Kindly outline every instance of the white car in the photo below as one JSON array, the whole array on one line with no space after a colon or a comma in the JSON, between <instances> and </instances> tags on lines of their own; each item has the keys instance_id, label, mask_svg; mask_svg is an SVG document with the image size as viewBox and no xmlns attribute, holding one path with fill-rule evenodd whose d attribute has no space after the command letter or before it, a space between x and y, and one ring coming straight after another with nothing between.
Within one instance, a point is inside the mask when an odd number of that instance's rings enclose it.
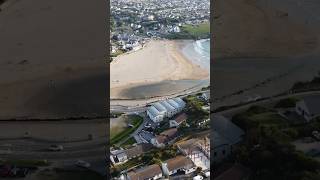
<instances>
[{"instance_id":1,"label":"white car","mask_svg":"<svg viewBox=\"0 0 320 180\"><path fill-rule=\"evenodd\" d=\"M144 126L146 128L150 128L151 126L151 124L149 123Z\"/></svg>"},{"instance_id":2,"label":"white car","mask_svg":"<svg viewBox=\"0 0 320 180\"><path fill-rule=\"evenodd\" d=\"M62 151L63 150L63 146L61 145L51 145L48 149L48 150L53 151Z\"/></svg>"},{"instance_id":3,"label":"white car","mask_svg":"<svg viewBox=\"0 0 320 180\"><path fill-rule=\"evenodd\" d=\"M90 163L86 162L82 160L78 160L75 164L77 166L85 168L89 168L91 166Z\"/></svg>"},{"instance_id":4,"label":"white car","mask_svg":"<svg viewBox=\"0 0 320 180\"><path fill-rule=\"evenodd\" d=\"M193 176L193 180L203 180L203 177L199 175L198 175L194 177Z\"/></svg>"}]
</instances>

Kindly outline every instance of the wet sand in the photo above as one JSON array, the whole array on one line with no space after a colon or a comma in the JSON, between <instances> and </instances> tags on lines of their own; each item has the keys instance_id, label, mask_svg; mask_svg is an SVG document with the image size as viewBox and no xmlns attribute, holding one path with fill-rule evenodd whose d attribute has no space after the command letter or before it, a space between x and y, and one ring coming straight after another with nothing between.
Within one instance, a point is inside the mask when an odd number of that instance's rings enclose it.
<instances>
[{"instance_id":1,"label":"wet sand","mask_svg":"<svg viewBox=\"0 0 320 180\"><path fill-rule=\"evenodd\" d=\"M319 33L320 21L313 17L319 17L319 11L316 11L314 7L320 7L320 3L316 1L301 2L297 0L293 1L273 1L260 0L256 1L246 0L225 0L216 3L215 28L213 29L215 45L214 52L216 55L212 66L214 87L213 96L216 100L212 102L215 108L220 106L236 104L240 102L244 102L255 96L266 97L278 94L288 90L296 81L304 81L312 79L320 69Z\"/></svg>"},{"instance_id":2,"label":"wet sand","mask_svg":"<svg viewBox=\"0 0 320 180\"><path fill-rule=\"evenodd\" d=\"M55 118L73 116L73 117L82 116L105 115L105 104L107 84L107 67L104 56L105 52L105 4L102 2L88 3L82 0L78 1L72 0L68 1L56 0L58 1L36 0L25 1L19 0L8 0L9 3L5 5L0 13L0 87L0 119L33 118Z\"/></svg>"}]
</instances>

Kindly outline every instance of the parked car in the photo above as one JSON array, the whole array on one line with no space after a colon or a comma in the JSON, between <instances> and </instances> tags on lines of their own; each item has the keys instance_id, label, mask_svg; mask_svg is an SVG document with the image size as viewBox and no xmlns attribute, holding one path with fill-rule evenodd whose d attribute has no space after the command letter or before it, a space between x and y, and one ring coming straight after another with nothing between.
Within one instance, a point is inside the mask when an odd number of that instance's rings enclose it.
<instances>
[{"instance_id":1,"label":"parked car","mask_svg":"<svg viewBox=\"0 0 320 180\"><path fill-rule=\"evenodd\" d=\"M195 176L194 175L193 180L203 180L203 177L199 175Z\"/></svg>"},{"instance_id":2,"label":"parked car","mask_svg":"<svg viewBox=\"0 0 320 180\"><path fill-rule=\"evenodd\" d=\"M144 126L146 128L151 128L151 124L149 123Z\"/></svg>"},{"instance_id":3,"label":"parked car","mask_svg":"<svg viewBox=\"0 0 320 180\"><path fill-rule=\"evenodd\" d=\"M82 160L78 160L75 164L76 166L85 168L89 168L91 166L90 163L87 162Z\"/></svg>"},{"instance_id":4,"label":"parked car","mask_svg":"<svg viewBox=\"0 0 320 180\"><path fill-rule=\"evenodd\" d=\"M62 151L63 150L63 146L61 145L51 145L48 149L48 150L53 151Z\"/></svg>"}]
</instances>

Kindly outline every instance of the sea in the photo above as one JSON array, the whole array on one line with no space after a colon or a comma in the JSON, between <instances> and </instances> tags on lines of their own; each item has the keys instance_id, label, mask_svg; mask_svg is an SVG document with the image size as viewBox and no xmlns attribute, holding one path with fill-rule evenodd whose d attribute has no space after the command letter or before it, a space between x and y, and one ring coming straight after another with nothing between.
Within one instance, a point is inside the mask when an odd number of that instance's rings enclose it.
<instances>
[{"instance_id":1,"label":"sea","mask_svg":"<svg viewBox=\"0 0 320 180\"><path fill-rule=\"evenodd\" d=\"M200 67L201 67L208 70L210 73L210 39L200 39L202 40L197 40L187 44L182 50L183 54L190 60L194 62L193 63L200 65Z\"/></svg>"}]
</instances>

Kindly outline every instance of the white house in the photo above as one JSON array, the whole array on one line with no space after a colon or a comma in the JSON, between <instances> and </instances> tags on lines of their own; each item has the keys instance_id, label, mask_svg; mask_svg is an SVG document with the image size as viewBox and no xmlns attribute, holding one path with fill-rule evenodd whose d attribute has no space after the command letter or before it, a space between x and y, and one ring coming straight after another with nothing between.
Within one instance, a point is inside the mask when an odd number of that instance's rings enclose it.
<instances>
[{"instance_id":1,"label":"white house","mask_svg":"<svg viewBox=\"0 0 320 180\"><path fill-rule=\"evenodd\" d=\"M150 104L150 105L147 110L147 114L150 118L152 120L155 122L160 122L166 117L170 118L172 117L183 110L185 107L186 103L180 98L172 98L174 99L169 99L157 102Z\"/></svg>"},{"instance_id":2,"label":"white house","mask_svg":"<svg viewBox=\"0 0 320 180\"><path fill-rule=\"evenodd\" d=\"M192 161L192 160L187 157L179 155L179 156L176 157L168 160L164 162L162 166L163 170L163 173L166 175L173 175L179 172L181 172L185 174L188 174L194 172L196 169L196 167Z\"/></svg>"},{"instance_id":3,"label":"white house","mask_svg":"<svg viewBox=\"0 0 320 180\"><path fill-rule=\"evenodd\" d=\"M164 116L161 112L160 112L153 106L149 106L147 109L147 114L152 121L156 123L161 122L163 120Z\"/></svg>"},{"instance_id":4,"label":"white house","mask_svg":"<svg viewBox=\"0 0 320 180\"><path fill-rule=\"evenodd\" d=\"M110 154L110 159L113 164L120 164L126 162L128 159L126 153L125 154L124 150L113 150L115 151L111 151Z\"/></svg>"},{"instance_id":5,"label":"white house","mask_svg":"<svg viewBox=\"0 0 320 180\"><path fill-rule=\"evenodd\" d=\"M126 179L129 180L154 180L162 178L163 174L162 175L162 170L160 166L156 164L154 164L149 166L148 166L138 170L134 172L134 171L128 173Z\"/></svg>"},{"instance_id":6,"label":"white house","mask_svg":"<svg viewBox=\"0 0 320 180\"><path fill-rule=\"evenodd\" d=\"M166 101L160 101L160 102L167 110L167 117L173 117L171 116L175 115L176 110L175 109L175 108Z\"/></svg>"},{"instance_id":7,"label":"white house","mask_svg":"<svg viewBox=\"0 0 320 180\"><path fill-rule=\"evenodd\" d=\"M175 113L177 113L181 111L182 109L182 107L176 102L172 99L168 99L167 101L171 106L175 108Z\"/></svg>"},{"instance_id":8,"label":"white house","mask_svg":"<svg viewBox=\"0 0 320 180\"><path fill-rule=\"evenodd\" d=\"M159 112L160 113L164 115L165 117L169 116L167 114L167 109L162 105L158 102L154 103L151 105L154 106Z\"/></svg>"},{"instance_id":9,"label":"white house","mask_svg":"<svg viewBox=\"0 0 320 180\"><path fill-rule=\"evenodd\" d=\"M180 114L172 120L169 121L169 126L172 127L179 127L182 123L186 122L187 118L187 115L184 113L182 113Z\"/></svg>"},{"instance_id":10,"label":"white house","mask_svg":"<svg viewBox=\"0 0 320 180\"><path fill-rule=\"evenodd\" d=\"M172 99L179 104L182 108L183 109L186 105L186 104L181 98L177 97Z\"/></svg>"},{"instance_id":11,"label":"white house","mask_svg":"<svg viewBox=\"0 0 320 180\"><path fill-rule=\"evenodd\" d=\"M309 96L304 98L296 103L295 111L300 115L304 117L305 120L309 122L311 120L320 116L320 95L316 95L312 96Z\"/></svg>"}]
</instances>

